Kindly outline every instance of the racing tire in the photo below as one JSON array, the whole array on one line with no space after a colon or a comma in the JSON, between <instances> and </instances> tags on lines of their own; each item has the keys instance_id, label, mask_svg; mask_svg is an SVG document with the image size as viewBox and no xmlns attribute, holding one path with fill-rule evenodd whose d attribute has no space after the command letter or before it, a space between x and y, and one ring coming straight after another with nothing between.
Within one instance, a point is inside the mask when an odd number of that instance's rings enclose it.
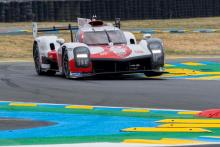
<instances>
[{"instance_id":1,"label":"racing tire","mask_svg":"<svg viewBox=\"0 0 220 147\"><path fill-rule=\"evenodd\" d=\"M46 72L42 71L40 60L39 48L38 47L37 43L34 43L33 48L33 55L35 66L36 73L39 75L44 75L45 73Z\"/></svg>"},{"instance_id":2,"label":"racing tire","mask_svg":"<svg viewBox=\"0 0 220 147\"><path fill-rule=\"evenodd\" d=\"M151 77L160 76L164 73L156 72L151 71L153 72L149 71L151 72L147 72L143 73L146 75L144 76Z\"/></svg>"},{"instance_id":3,"label":"racing tire","mask_svg":"<svg viewBox=\"0 0 220 147\"><path fill-rule=\"evenodd\" d=\"M69 59L67 50L65 50L63 56L62 62L63 66L62 65L63 69L62 67L63 70L63 74L65 78L69 79L70 77L69 63Z\"/></svg>"}]
</instances>

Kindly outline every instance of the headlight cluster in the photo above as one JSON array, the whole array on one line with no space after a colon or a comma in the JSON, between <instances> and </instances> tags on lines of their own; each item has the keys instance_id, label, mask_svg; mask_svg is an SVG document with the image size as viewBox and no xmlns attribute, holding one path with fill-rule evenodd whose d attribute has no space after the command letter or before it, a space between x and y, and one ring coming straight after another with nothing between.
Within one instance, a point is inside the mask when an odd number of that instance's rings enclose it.
<instances>
[{"instance_id":1,"label":"headlight cluster","mask_svg":"<svg viewBox=\"0 0 220 147\"><path fill-rule=\"evenodd\" d=\"M149 47L153 54L161 54L162 52L162 47L161 43L157 42L153 42L149 44Z\"/></svg>"},{"instance_id":2,"label":"headlight cluster","mask_svg":"<svg viewBox=\"0 0 220 147\"><path fill-rule=\"evenodd\" d=\"M158 41L153 41L149 43L148 46L152 53L153 61L153 67L156 68L163 67L164 65L164 53L162 43Z\"/></svg>"},{"instance_id":3,"label":"headlight cluster","mask_svg":"<svg viewBox=\"0 0 220 147\"><path fill-rule=\"evenodd\" d=\"M74 58L76 63L76 67L88 67L90 63L90 53L88 48L84 47L77 47L73 50L74 54Z\"/></svg>"}]
</instances>

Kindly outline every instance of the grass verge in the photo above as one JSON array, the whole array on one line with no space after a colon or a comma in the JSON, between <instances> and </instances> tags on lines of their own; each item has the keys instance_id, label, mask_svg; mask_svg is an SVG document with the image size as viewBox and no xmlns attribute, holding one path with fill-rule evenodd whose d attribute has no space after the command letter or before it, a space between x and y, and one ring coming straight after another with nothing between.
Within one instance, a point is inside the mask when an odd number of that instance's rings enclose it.
<instances>
[{"instance_id":1,"label":"grass verge","mask_svg":"<svg viewBox=\"0 0 220 147\"><path fill-rule=\"evenodd\" d=\"M200 55L202 56L207 55L212 56L220 54L220 33L192 33L176 34L162 33L160 34L153 34L154 37L158 37L163 39L167 56L173 56L178 55L185 56L192 55L196 56ZM210 28L219 28L220 21L220 17L214 17L210 18L205 18L183 19L161 20L150 20L122 21L122 27L125 28L182 28L187 29ZM0 37L0 44L1 42L0 51L0 59L15 59L13 60L21 59L26 60L32 58L32 47L33 39L31 35L4 35ZM0 23L0 30L4 30L5 28L9 29L13 29L17 28L22 29L31 29L31 22L26 22L24 23ZM66 26L71 22L39 22L39 27L50 27L55 25L58 26ZM64 38L67 42L70 41L69 34L59 34L60 37ZM138 40L142 39L142 34L135 34ZM76 25L76 22L71 24Z\"/></svg>"}]
</instances>

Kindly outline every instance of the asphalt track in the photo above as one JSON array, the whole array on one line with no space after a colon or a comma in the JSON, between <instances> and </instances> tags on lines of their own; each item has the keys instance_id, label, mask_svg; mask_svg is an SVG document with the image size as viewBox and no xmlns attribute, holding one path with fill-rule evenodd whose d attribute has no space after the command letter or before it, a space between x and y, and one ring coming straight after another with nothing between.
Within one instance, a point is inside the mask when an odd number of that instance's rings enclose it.
<instances>
[{"instance_id":1,"label":"asphalt track","mask_svg":"<svg viewBox=\"0 0 220 147\"><path fill-rule=\"evenodd\" d=\"M141 76L132 75L119 77L96 77L85 80L67 80L59 75L53 77L43 76L37 76L34 69L33 63L0 63L0 100L5 101L39 102L48 103L61 103L83 105L113 106L126 107L136 107L155 108L176 109L199 110L214 108L219 108L220 104L219 98L220 92L219 90L220 82L215 80L209 81L203 81L168 79L152 79ZM210 61L220 61L217 59L187 59L187 61L207 60ZM167 61L168 63L174 61Z\"/></svg>"}]
</instances>

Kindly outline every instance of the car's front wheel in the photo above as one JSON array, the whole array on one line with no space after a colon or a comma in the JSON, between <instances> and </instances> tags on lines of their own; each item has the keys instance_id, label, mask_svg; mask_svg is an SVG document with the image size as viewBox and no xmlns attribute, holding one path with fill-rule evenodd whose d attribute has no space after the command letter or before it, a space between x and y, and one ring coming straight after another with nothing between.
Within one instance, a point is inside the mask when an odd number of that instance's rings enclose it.
<instances>
[{"instance_id":1,"label":"car's front wheel","mask_svg":"<svg viewBox=\"0 0 220 147\"><path fill-rule=\"evenodd\" d=\"M70 78L70 74L69 65L69 59L67 50L65 50L63 56L63 62L62 60L63 66L63 74L66 78Z\"/></svg>"}]
</instances>

